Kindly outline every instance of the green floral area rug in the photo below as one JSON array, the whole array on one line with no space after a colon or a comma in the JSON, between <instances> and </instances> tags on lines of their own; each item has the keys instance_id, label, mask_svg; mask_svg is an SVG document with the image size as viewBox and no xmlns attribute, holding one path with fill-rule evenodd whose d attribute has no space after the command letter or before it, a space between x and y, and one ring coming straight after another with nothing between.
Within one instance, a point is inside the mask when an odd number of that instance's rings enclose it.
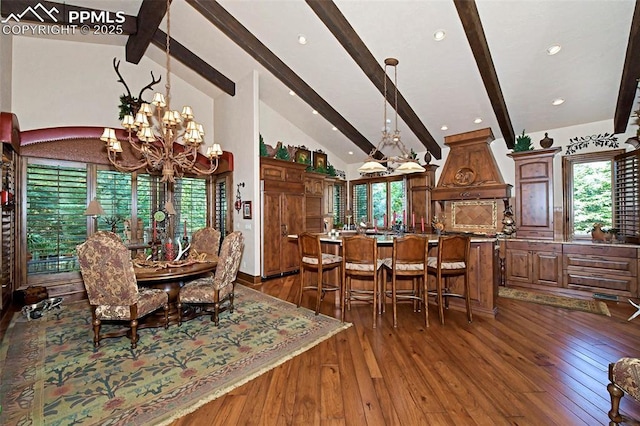
<instances>
[{"instance_id":1,"label":"green floral area rug","mask_svg":"<svg viewBox=\"0 0 640 426\"><path fill-rule=\"evenodd\" d=\"M606 303L599 301L585 299L581 299L555 295L528 291L506 287L499 287L499 296L501 297L563 308L588 312L602 315L611 316Z\"/></svg>"},{"instance_id":2,"label":"green floral area rug","mask_svg":"<svg viewBox=\"0 0 640 426\"><path fill-rule=\"evenodd\" d=\"M167 424L296 356L351 325L280 300L238 284L236 291L235 311L222 313L218 329L207 315L168 328L142 329L137 349L132 350L127 337L102 340L100 347L94 351L90 309L86 303L68 304L58 311L51 311L42 318L28 322L19 312L14 316L0 347L0 425L150 425Z\"/></svg>"}]
</instances>

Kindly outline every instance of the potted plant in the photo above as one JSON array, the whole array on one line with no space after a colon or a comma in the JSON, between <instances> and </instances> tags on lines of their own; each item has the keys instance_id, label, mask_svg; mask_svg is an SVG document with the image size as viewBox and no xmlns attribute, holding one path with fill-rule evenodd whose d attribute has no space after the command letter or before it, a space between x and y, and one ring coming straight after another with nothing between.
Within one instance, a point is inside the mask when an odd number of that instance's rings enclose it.
<instances>
[{"instance_id":1,"label":"potted plant","mask_svg":"<svg viewBox=\"0 0 640 426\"><path fill-rule=\"evenodd\" d=\"M531 144L531 138L530 136L525 134L524 128L522 134L517 136L516 138L516 142L513 149L514 152L523 152L533 150L533 146Z\"/></svg>"}]
</instances>

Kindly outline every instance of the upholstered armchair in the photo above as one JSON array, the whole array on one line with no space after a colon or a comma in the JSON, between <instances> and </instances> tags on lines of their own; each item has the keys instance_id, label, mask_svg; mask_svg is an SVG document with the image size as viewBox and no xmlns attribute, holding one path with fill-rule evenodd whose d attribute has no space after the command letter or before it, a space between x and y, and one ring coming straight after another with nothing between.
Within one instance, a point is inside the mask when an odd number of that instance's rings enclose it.
<instances>
[{"instance_id":1,"label":"upholstered armchair","mask_svg":"<svg viewBox=\"0 0 640 426\"><path fill-rule=\"evenodd\" d=\"M196 230L192 236L190 251L193 254L204 256L201 260L216 261L218 260L220 245L220 241L221 235L219 231L211 227L207 227Z\"/></svg>"},{"instance_id":2,"label":"upholstered armchair","mask_svg":"<svg viewBox=\"0 0 640 426\"><path fill-rule=\"evenodd\" d=\"M609 425L616 425L626 420L620 413L619 410L621 399L624 396L625 392L636 401L640 401L640 358L633 358L625 357L609 365L609 378L610 382L607 387L611 400L611 409L608 414L610 421Z\"/></svg>"},{"instance_id":3,"label":"upholstered armchair","mask_svg":"<svg viewBox=\"0 0 640 426\"><path fill-rule=\"evenodd\" d=\"M139 319L161 308L164 308L164 325L168 328L168 294L162 290L142 288L138 288L130 253L126 246L118 239L116 235L108 232L99 232L89 237L86 242L77 246L77 250L81 272L91 308L94 337L94 346L98 347L103 338L115 337L129 334L131 339L131 347L136 348L139 337L137 331ZM106 320L113 321L126 321L130 327L101 335L101 323Z\"/></svg>"},{"instance_id":4,"label":"upholstered armchair","mask_svg":"<svg viewBox=\"0 0 640 426\"><path fill-rule=\"evenodd\" d=\"M181 288L178 298L178 323L182 323L182 305L198 305L203 313L212 313L211 319L217 327L219 323L219 313L227 309L232 313L234 309L234 291L236 279L244 246L244 239L242 234L236 231L226 236L223 241L214 276L197 279L186 284ZM214 310L207 310L208 306Z\"/></svg>"}]
</instances>

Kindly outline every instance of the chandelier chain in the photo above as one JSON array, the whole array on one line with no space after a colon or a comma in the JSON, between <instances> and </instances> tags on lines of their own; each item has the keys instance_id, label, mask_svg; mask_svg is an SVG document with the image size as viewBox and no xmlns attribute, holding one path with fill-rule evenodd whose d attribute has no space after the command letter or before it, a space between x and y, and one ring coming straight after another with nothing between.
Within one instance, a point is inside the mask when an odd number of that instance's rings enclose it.
<instances>
[{"instance_id":1,"label":"chandelier chain","mask_svg":"<svg viewBox=\"0 0 640 426\"><path fill-rule=\"evenodd\" d=\"M171 21L170 17L171 13L170 10L170 6L171 0L167 0L167 7L166 11L167 21L167 30L165 43L166 55L166 63L167 75L165 87L166 91L166 99L167 109L170 110L170 103L171 77L170 54L171 25Z\"/></svg>"}]
</instances>

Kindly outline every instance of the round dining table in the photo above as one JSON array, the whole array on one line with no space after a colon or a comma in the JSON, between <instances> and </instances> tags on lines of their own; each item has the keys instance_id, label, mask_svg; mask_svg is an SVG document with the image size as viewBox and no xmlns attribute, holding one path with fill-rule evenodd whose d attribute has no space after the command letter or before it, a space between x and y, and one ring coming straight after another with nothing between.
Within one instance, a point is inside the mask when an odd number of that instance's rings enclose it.
<instances>
[{"instance_id":1,"label":"round dining table","mask_svg":"<svg viewBox=\"0 0 640 426\"><path fill-rule=\"evenodd\" d=\"M179 264L167 264L167 262L159 262L140 265L134 265L134 271L139 286L164 290L168 294L169 302L169 323L177 323L178 318L176 304L181 287L187 282L192 280L209 274L215 270L218 262L212 261ZM157 315L154 315L141 321L141 327L158 326L163 319Z\"/></svg>"}]
</instances>

